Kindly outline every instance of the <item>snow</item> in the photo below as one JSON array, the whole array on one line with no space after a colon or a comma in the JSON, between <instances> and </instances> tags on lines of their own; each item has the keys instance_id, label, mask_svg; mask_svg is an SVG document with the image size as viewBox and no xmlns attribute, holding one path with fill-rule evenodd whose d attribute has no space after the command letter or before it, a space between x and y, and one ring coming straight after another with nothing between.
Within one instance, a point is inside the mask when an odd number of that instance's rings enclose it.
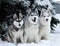
<instances>
[{"instance_id":1,"label":"snow","mask_svg":"<svg viewBox=\"0 0 60 46\"><path fill-rule=\"evenodd\" d=\"M22 44L20 43L16 45L19 46L60 46L60 24L58 24L56 28L54 33L52 33L49 40L42 40L38 43L32 43L34 42L30 43L26 43ZM13 43L9 43L5 41L1 41L0 39L0 46L17 46ZM54 16L60 20L60 14L56 14L58 15Z\"/></svg>"},{"instance_id":2,"label":"snow","mask_svg":"<svg viewBox=\"0 0 60 46\"><path fill-rule=\"evenodd\" d=\"M60 1L60 0L52 0L55 2Z\"/></svg>"}]
</instances>

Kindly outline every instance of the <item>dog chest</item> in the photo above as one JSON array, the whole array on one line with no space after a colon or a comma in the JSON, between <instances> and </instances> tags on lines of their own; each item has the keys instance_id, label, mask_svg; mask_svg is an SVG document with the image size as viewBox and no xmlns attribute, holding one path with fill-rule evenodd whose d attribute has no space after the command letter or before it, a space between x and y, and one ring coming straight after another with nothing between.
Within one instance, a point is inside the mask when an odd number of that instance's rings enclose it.
<instances>
[{"instance_id":1,"label":"dog chest","mask_svg":"<svg viewBox=\"0 0 60 46\"><path fill-rule=\"evenodd\" d=\"M50 33L50 26L45 26L40 28L40 32L41 34L45 34Z\"/></svg>"},{"instance_id":2,"label":"dog chest","mask_svg":"<svg viewBox=\"0 0 60 46\"><path fill-rule=\"evenodd\" d=\"M19 29L19 31L12 31L12 34L15 36L13 37L17 37L17 38L21 35L23 35L23 30Z\"/></svg>"},{"instance_id":3,"label":"dog chest","mask_svg":"<svg viewBox=\"0 0 60 46\"><path fill-rule=\"evenodd\" d=\"M37 34L39 30L38 27L29 27L25 28L25 30L26 34L33 35Z\"/></svg>"}]
</instances>

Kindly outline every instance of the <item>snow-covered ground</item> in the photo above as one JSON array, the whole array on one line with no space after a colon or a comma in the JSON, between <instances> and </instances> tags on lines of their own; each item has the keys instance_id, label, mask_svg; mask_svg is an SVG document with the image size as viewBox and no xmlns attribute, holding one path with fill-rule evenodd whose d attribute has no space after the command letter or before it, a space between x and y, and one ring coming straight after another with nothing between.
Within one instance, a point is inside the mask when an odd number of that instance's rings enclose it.
<instances>
[{"instance_id":1,"label":"snow-covered ground","mask_svg":"<svg viewBox=\"0 0 60 46\"><path fill-rule=\"evenodd\" d=\"M52 36L50 38L49 40L41 40L41 42L37 44L33 43L29 44L30 43L24 44L19 44L16 46L60 46L60 24L58 24L56 28L54 33L50 35ZM4 42L0 40L0 46L15 46L15 44L6 42ZM55 17L60 20L60 14L57 14Z\"/></svg>"}]
</instances>

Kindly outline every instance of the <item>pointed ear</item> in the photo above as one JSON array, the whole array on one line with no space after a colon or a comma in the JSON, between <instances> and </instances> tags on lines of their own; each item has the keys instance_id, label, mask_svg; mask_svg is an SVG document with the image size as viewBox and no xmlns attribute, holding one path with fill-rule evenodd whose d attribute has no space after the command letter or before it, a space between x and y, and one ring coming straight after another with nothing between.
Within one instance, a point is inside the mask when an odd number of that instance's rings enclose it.
<instances>
[{"instance_id":1,"label":"pointed ear","mask_svg":"<svg viewBox=\"0 0 60 46\"><path fill-rule=\"evenodd\" d=\"M48 13L51 13L50 10L51 9L48 9Z\"/></svg>"},{"instance_id":2,"label":"pointed ear","mask_svg":"<svg viewBox=\"0 0 60 46\"><path fill-rule=\"evenodd\" d=\"M38 14L38 10L36 9L35 10Z\"/></svg>"},{"instance_id":3,"label":"pointed ear","mask_svg":"<svg viewBox=\"0 0 60 46\"><path fill-rule=\"evenodd\" d=\"M19 13L19 17L23 17L22 13Z\"/></svg>"},{"instance_id":4,"label":"pointed ear","mask_svg":"<svg viewBox=\"0 0 60 46\"><path fill-rule=\"evenodd\" d=\"M17 17L17 15L15 13L13 16L13 19L16 19Z\"/></svg>"},{"instance_id":5,"label":"pointed ear","mask_svg":"<svg viewBox=\"0 0 60 46\"><path fill-rule=\"evenodd\" d=\"M46 12L51 13L49 9L46 10L48 11Z\"/></svg>"},{"instance_id":6,"label":"pointed ear","mask_svg":"<svg viewBox=\"0 0 60 46\"><path fill-rule=\"evenodd\" d=\"M26 11L28 15L31 11L31 10L29 7Z\"/></svg>"},{"instance_id":7,"label":"pointed ear","mask_svg":"<svg viewBox=\"0 0 60 46\"><path fill-rule=\"evenodd\" d=\"M44 11L42 8L40 17L42 17L45 11Z\"/></svg>"},{"instance_id":8,"label":"pointed ear","mask_svg":"<svg viewBox=\"0 0 60 46\"><path fill-rule=\"evenodd\" d=\"M52 14L49 8L48 10L47 10L50 16L52 16Z\"/></svg>"}]
</instances>

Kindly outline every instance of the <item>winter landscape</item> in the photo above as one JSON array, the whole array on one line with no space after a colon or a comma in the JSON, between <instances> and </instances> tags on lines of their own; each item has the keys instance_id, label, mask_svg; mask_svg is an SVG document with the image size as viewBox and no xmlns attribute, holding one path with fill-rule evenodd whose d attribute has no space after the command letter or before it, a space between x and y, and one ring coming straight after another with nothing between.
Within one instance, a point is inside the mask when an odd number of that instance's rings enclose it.
<instances>
[{"instance_id":1,"label":"winter landscape","mask_svg":"<svg viewBox=\"0 0 60 46\"><path fill-rule=\"evenodd\" d=\"M29 43L22 43L24 44L18 43L17 46L60 46L60 23L58 23L56 27L56 25L54 25L56 28L55 27L52 33L50 33L50 38L47 40L42 40L38 43L33 43L35 42ZM11 43L6 41L2 41L0 38L0 46L16 46L15 43ZM60 20L60 13L57 13L53 16L57 19ZM48 8L51 8L51 3L50 5L49 3L50 7ZM46 4L48 3L44 2L41 4L46 3ZM56 0L55 1L53 0L55 3ZM57 11L58 11L58 10L57 9Z\"/></svg>"},{"instance_id":2,"label":"winter landscape","mask_svg":"<svg viewBox=\"0 0 60 46\"><path fill-rule=\"evenodd\" d=\"M53 34L52 32L49 40L41 40L41 42L37 44L35 43L33 43L29 44L31 43L23 44L19 44L16 46L60 46L60 24L58 24ZM5 41L1 41L0 39L0 46L15 46L15 44L13 43L9 43ZM54 16L60 20L60 14L56 14L56 16Z\"/></svg>"}]
</instances>

